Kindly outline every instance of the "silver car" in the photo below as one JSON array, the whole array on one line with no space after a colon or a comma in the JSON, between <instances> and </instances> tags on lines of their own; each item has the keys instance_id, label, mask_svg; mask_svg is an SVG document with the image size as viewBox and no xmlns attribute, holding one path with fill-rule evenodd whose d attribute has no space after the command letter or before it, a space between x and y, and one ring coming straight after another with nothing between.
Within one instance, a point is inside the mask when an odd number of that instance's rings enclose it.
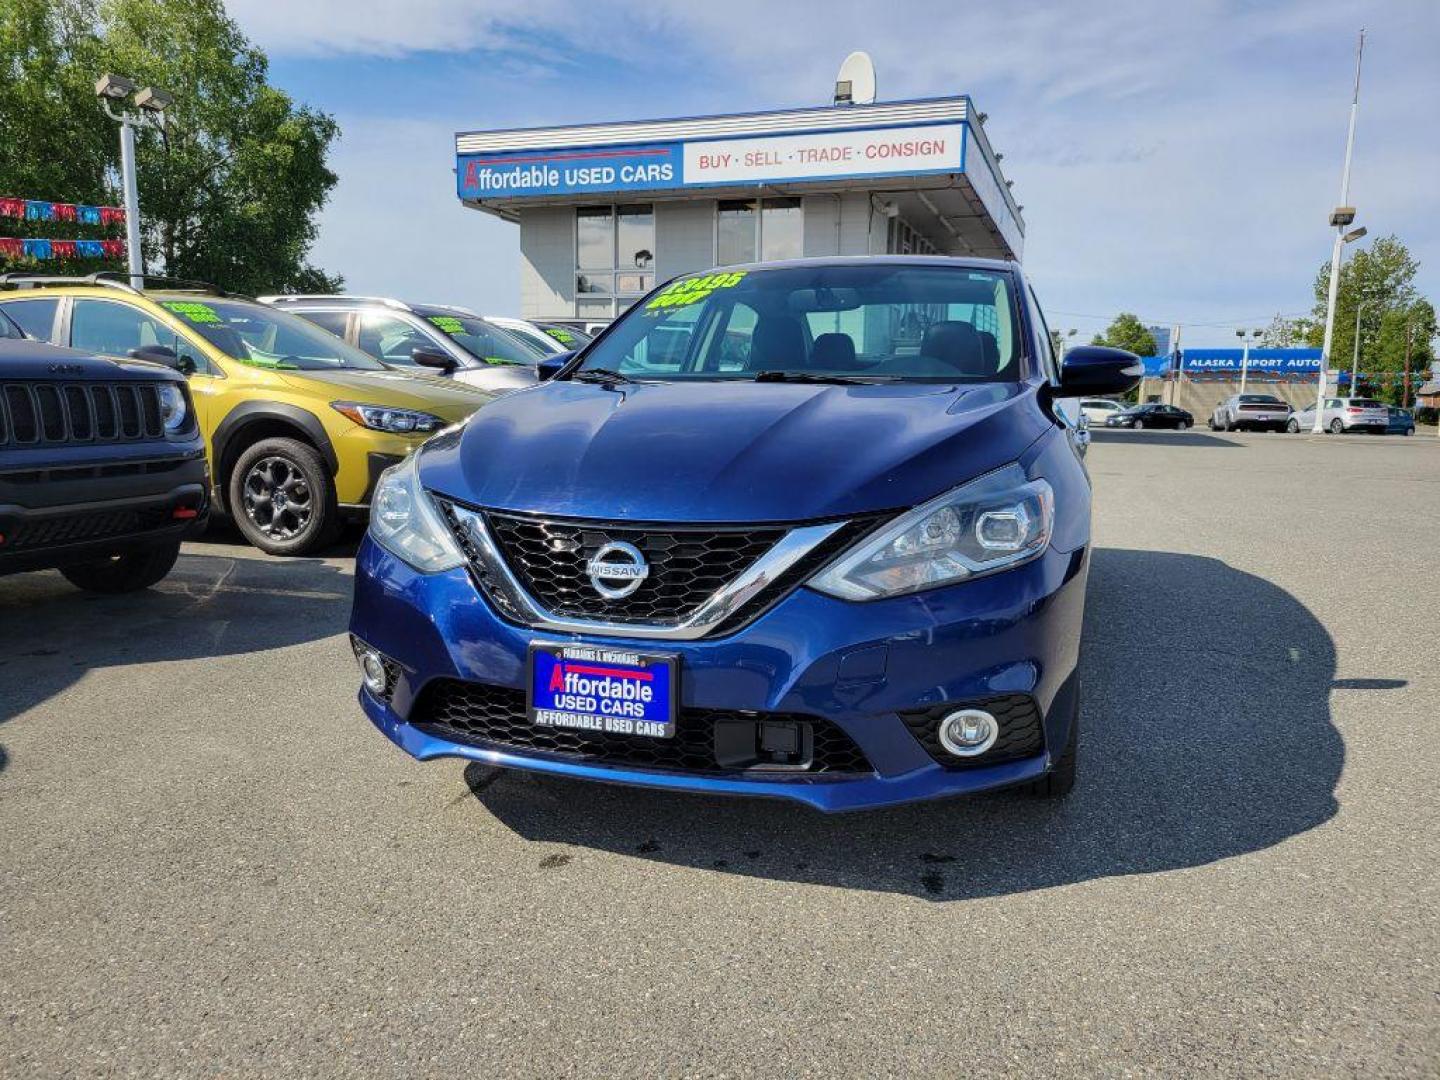
<instances>
[{"instance_id":1,"label":"silver car","mask_svg":"<svg viewBox=\"0 0 1440 1080\"><path fill-rule=\"evenodd\" d=\"M344 295L278 295L258 298L263 302L294 313L332 333L390 367L413 372L428 370L499 394L535 385L541 380L537 366L546 353L466 309L451 306L411 304L391 298Z\"/></svg>"},{"instance_id":2,"label":"silver car","mask_svg":"<svg viewBox=\"0 0 1440 1080\"><path fill-rule=\"evenodd\" d=\"M1218 403L1209 420L1209 426L1212 431L1251 430L1285 431L1288 426L1291 410L1287 403L1271 394L1235 394Z\"/></svg>"},{"instance_id":3,"label":"silver car","mask_svg":"<svg viewBox=\"0 0 1440 1080\"><path fill-rule=\"evenodd\" d=\"M1334 434L1355 431L1385 434L1389 423L1388 407L1374 398L1325 398L1325 406L1320 422L1324 429ZM1291 415L1286 429L1292 433L1314 430L1315 406L1313 404Z\"/></svg>"}]
</instances>

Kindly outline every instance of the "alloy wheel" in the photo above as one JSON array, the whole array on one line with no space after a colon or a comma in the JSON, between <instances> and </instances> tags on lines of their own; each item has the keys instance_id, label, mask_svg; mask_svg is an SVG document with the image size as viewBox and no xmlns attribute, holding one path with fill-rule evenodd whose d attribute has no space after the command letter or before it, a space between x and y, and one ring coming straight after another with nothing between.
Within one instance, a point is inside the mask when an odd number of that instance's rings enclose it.
<instances>
[{"instance_id":1,"label":"alloy wheel","mask_svg":"<svg viewBox=\"0 0 1440 1080\"><path fill-rule=\"evenodd\" d=\"M280 456L268 456L257 461L246 474L243 485L244 510L249 521L261 532L272 540L282 541L292 540L306 531L313 517L315 506L312 490L303 473L295 462Z\"/></svg>"}]
</instances>

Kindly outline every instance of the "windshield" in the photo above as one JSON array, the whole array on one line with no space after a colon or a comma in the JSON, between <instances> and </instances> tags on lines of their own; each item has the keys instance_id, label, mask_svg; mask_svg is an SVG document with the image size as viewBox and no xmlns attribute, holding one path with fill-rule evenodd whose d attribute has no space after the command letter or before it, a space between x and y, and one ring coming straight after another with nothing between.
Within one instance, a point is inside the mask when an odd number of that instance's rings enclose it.
<instances>
[{"instance_id":1,"label":"windshield","mask_svg":"<svg viewBox=\"0 0 1440 1080\"><path fill-rule=\"evenodd\" d=\"M1020 372L1018 335L1011 279L1007 274L951 267L863 263L715 272L678 279L637 303L588 351L576 377L592 370L608 370L635 379L987 382L1017 381Z\"/></svg>"},{"instance_id":2,"label":"windshield","mask_svg":"<svg viewBox=\"0 0 1440 1080\"><path fill-rule=\"evenodd\" d=\"M487 364L502 365L523 365L534 366L543 356L538 347L533 347L516 336L480 318L433 310L419 310L418 314L466 351Z\"/></svg>"},{"instance_id":3,"label":"windshield","mask_svg":"<svg viewBox=\"0 0 1440 1080\"><path fill-rule=\"evenodd\" d=\"M261 305L206 296L192 300L161 300L161 306L184 321L191 329L228 356L243 363L284 370L318 371L344 369L375 371L386 370L383 365L327 332L296 316Z\"/></svg>"}]
</instances>

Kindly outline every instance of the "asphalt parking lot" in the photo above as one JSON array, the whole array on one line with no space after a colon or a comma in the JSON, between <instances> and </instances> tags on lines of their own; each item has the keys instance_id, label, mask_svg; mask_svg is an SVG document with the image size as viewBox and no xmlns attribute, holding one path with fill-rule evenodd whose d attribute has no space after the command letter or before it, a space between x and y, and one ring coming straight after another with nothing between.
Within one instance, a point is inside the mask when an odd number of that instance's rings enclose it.
<instances>
[{"instance_id":1,"label":"asphalt parking lot","mask_svg":"<svg viewBox=\"0 0 1440 1080\"><path fill-rule=\"evenodd\" d=\"M1435 1076L1440 1066L1440 612L1434 562L1440 529L1440 440L1101 431L1089 456L1098 498L1083 673L1086 696L1079 790L1058 808L1004 795L847 817L824 817L801 808L590 786L446 762L416 765L370 728L353 700L358 677L345 638L353 542L322 559L272 560L222 534L189 546L174 576L138 598L87 597L50 572L0 580L0 1063L4 1075L815 1075L1154 1074Z\"/></svg>"}]
</instances>

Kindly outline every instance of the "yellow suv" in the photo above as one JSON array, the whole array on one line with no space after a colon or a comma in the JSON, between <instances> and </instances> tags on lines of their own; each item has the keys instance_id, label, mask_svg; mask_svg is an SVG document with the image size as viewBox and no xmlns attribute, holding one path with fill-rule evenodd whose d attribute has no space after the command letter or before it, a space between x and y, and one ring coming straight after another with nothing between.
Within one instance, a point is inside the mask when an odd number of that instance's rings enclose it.
<instances>
[{"instance_id":1,"label":"yellow suv","mask_svg":"<svg viewBox=\"0 0 1440 1080\"><path fill-rule=\"evenodd\" d=\"M185 283L137 291L110 273L72 279L11 274L0 277L0 310L35 338L97 354L156 361L185 372L209 452L216 499L254 545L271 554L293 555L312 551L332 540L345 518L365 513L378 475L439 428L464 419L493 395L440 377L392 370L304 319L248 299Z\"/></svg>"}]
</instances>

